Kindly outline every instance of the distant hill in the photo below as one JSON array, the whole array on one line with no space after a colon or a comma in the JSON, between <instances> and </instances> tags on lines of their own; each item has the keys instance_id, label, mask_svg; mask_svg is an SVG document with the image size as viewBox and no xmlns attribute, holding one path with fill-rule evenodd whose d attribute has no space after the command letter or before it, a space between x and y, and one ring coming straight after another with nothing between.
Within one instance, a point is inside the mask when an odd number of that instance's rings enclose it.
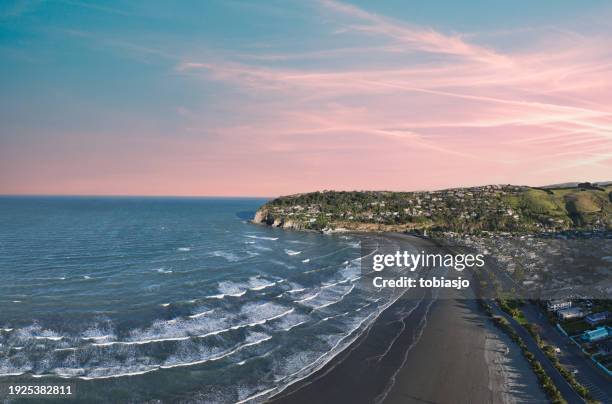
<instances>
[{"instance_id":1,"label":"distant hill","mask_svg":"<svg viewBox=\"0 0 612 404\"><path fill-rule=\"evenodd\" d=\"M585 182L547 187L533 187L510 185L491 185L476 187L417 192L361 191L324 191L279 197L265 204L257 211L253 222L277 227L329 231L401 231L425 229L474 233L484 231L527 232L551 232L567 230L581 230L612 229L612 183L601 183L593 184Z\"/></svg>"},{"instance_id":2,"label":"distant hill","mask_svg":"<svg viewBox=\"0 0 612 404\"><path fill-rule=\"evenodd\" d=\"M612 181L606 181L602 182L584 183L576 182L572 182L557 184L549 185L541 187L542 188L548 189L561 188L574 188L578 187L582 184L589 184L595 186L604 187L612 184Z\"/></svg>"}]
</instances>

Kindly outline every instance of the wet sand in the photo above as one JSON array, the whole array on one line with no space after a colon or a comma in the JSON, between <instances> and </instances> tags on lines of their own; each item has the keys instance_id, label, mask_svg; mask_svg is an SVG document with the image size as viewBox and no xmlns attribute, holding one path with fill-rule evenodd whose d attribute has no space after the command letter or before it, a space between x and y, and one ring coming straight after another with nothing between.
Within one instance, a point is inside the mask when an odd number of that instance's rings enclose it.
<instances>
[{"instance_id":1,"label":"wet sand","mask_svg":"<svg viewBox=\"0 0 612 404\"><path fill-rule=\"evenodd\" d=\"M317 372L304 380L291 386L270 400L276 403L348 402L355 403L476 403L546 402L535 377L519 350L500 332L491 325L479 308L471 290L445 290L432 296L432 290L421 289L405 297L401 298L381 314L371 327L346 350ZM421 248L431 248L433 244L423 239L399 236L403 240Z\"/></svg>"}]
</instances>

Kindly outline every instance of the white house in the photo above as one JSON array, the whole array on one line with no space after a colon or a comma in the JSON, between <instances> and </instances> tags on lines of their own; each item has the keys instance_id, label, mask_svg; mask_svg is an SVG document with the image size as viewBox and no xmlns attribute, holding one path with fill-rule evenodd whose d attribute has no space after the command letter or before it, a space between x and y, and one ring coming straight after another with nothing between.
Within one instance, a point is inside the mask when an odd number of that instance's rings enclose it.
<instances>
[{"instance_id":1,"label":"white house","mask_svg":"<svg viewBox=\"0 0 612 404\"><path fill-rule=\"evenodd\" d=\"M550 311L555 312L572 307L572 301L570 300L562 299L559 299L555 300L551 300L547 302L547 310Z\"/></svg>"}]
</instances>

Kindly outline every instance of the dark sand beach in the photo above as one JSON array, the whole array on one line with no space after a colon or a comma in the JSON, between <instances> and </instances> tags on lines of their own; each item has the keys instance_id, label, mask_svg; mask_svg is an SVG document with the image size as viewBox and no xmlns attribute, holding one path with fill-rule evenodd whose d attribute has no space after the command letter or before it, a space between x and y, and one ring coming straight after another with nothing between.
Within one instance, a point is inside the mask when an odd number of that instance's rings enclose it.
<instances>
[{"instance_id":1,"label":"dark sand beach","mask_svg":"<svg viewBox=\"0 0 612 404\"><path fill-rule=\"evenodd\" d=\"M427 289L420 289L405 295L384 311L370 328L344 352L314 374L273 397L271 401L277 403L341 402L362 403L450 403L547 402L532 372L516 346L490 324L479 308L470 289L459 291L454 290L434 291ZM432 247L430 240L398 235L398 239L424 249Z\"/></svg>"}]
</instances>

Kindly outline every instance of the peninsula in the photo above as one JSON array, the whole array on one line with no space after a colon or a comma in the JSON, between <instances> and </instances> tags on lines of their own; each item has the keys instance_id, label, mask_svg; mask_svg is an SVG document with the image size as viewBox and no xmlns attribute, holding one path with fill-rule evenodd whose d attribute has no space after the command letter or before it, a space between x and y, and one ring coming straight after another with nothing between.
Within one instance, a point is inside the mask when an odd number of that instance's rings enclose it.
<instances>
[{"instance_id":1,"label":"peninsula","mask_svg":"<svg viewBox=\"0 0 612 404\"><path fill-rule=\"evenodd\" d=\"M535 187L512 185L490 185L434 191L404 192L376 191L327 191L307 193L279 197L265 204L256 212L253 222L283 228L329 232L335 231L386 232L425 231L447 231L465 233L478 233L483 231L520 233L527 232L555 232L573 230L610 230L612 226L612 182L594 183L582 183L543 187Z\"/></svg>"}]
</instances>

